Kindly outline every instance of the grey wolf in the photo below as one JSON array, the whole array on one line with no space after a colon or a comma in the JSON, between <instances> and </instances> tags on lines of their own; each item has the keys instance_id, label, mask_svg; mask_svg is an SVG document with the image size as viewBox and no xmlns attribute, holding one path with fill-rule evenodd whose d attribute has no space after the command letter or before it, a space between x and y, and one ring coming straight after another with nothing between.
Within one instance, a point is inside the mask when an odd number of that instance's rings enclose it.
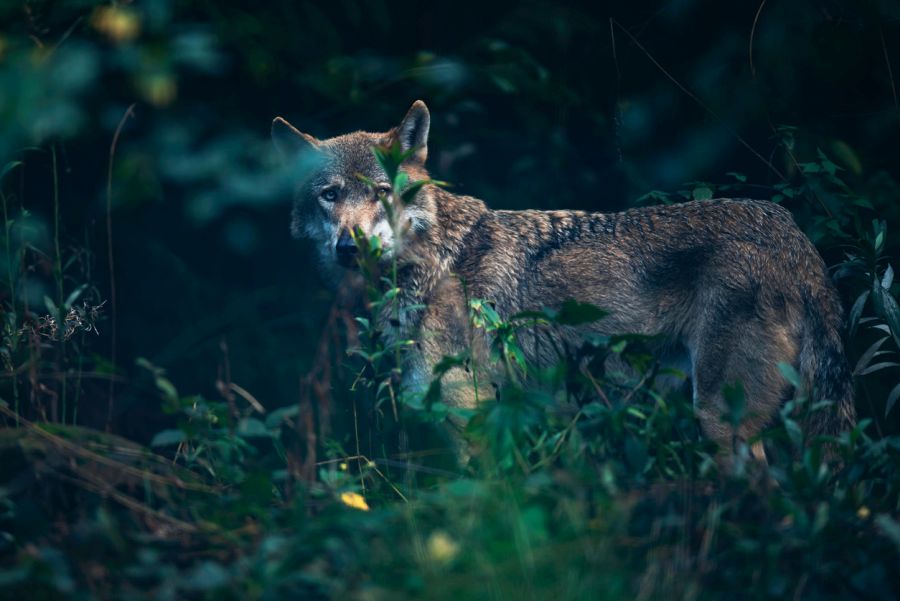
<instances>
[{"instance_id":1,"label":"grey wolf","mask_svg":"<svg viewBox=\"0 0 900 601\"><path fill-rule=\"evenodd\" d=\"M337 272L354 266L356 249L350 233L356 229L382 237L386 260L396 259L404 302L425 305L402 326L417 345L408 358L404 386L424 386L437 360L470 349L483 358L487 341L471 328L467 297L490 301L502 317L542 307L554 307L571 298L608 310L608 316L584 328L550 334L570 342L585 332L605 334L635 333L659 337L661 356L681 358L690 376L695 412L705 435L730 450L736 439L749 440L770 423L783 403L796 393L778 368L781 362L794 366L815 398L833 401L832 407L806 418L808 434L835 434L855 422L852 380L842 345L842 308L820 255L783 207L766 201L721 199L635 209L610 214L575 211L492 210L481 200L432 185L423 186L412 201L398 208L405 233L402 242L396 238L377 194L390 194L390 185L371 148L396 142L413 153L402 166L412 182L430 177L426 168L430 115L425 103L416 101L398 126L382 133L356 132L322 140L297 130L280 117L273 120L272 135L277 148L289 158L306 152L318 158L318 167L297 181L292 224L294 235L312 238L326 270ZM723 388L738 383L743 387L748 415L736 432L721 419L726 410ZM471 374L460 367L449 375L461 386L445 388L446 403L472 407ZM538 345L524 345L534 361L547 362Z\"/></svg>"}]
</instances>

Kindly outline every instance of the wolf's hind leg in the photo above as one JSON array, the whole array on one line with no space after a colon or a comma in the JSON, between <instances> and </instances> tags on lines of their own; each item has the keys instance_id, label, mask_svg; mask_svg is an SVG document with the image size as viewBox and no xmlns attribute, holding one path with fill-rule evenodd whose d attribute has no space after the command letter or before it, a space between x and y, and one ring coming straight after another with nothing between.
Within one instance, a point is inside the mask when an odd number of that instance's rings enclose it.
<instances>
[{"instance_id":1,"label":"wolf's hind leg","mask_svg":"<svg viewBox=\"0 0 900 601\"><path fill-rule=\"evenodd\" d=\"M755 317L745 321L733 321L729 327L706 328L699 337L693 356L694 408L704 434L719 444L722 452L733 453L735 442L746 442L761 432L778 410L789 391L789 386L778 367L779 362L794 364L798 353L797 338L791 335L787 327L778 323ZM723 416L728 410L723 391L725 387L737 384L742 385L745 401L744 416L736 432ZM753 444L751 454L758 459L764 460L765 455L761 444Z\"/></svg>"}]
</instances>

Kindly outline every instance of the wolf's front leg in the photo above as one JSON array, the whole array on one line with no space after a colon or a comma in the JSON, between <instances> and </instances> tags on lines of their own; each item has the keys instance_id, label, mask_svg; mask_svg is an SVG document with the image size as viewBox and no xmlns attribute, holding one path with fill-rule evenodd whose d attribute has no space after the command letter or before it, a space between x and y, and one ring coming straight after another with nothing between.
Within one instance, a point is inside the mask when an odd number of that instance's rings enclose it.
<instances>
[{"instance_id":1,"label":"wolf's front leg","mask_svg":"<svg viewBox=\"0 0 900 601\"><path fill-rule=\"evenodd\" d=\"M420 341L408 354L404 365L402 387L404 394L423 397L435 380L440 380L441 402L452 408L470 409L475 407L478 398L472 378L467 375L464 368L453 368L440 376L434 375L433 368L442 357L435 354L426 355L422 351L429 346ZM457 413L452 413L441 426L441 443L446 445L450 454L454 456L461 467L467 465L470 458L470 449L462 436L468 421Z\"/></svg>"},{"instance_id":2,"label":"wolf's front leg","mask_svg":"<svg viewBox=\"0 0 900 601\"><path fill-rule=\"evenodd\" d=\"M440 378L441 401L452 409L475 409L481 399L493 398L494 392L489 377L485 375L488 354L483 332L472 327L463 290L457 279L448 276L440 283L428 301L415 336L415 346L411 354L410 364L415 366L415 373L409 375L424 390L436 379ZM468 463L470 451L462 436L468 420L457 412L453 412L447 421L447 432L461 465ZM448 358L455 358L460 363L437 375L433 368Z\"/></svg>"}]
</instances>

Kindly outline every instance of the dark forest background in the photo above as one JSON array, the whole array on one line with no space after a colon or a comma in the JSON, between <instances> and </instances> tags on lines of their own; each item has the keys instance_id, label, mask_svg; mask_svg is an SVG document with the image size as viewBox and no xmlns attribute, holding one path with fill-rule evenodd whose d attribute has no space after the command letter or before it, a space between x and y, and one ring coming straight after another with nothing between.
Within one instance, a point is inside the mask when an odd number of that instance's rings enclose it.
<instances>
[{"instance_id":1,"label":"dark forest background","mask_svg":"<svg viewBox=\"0 0 900 601\"><path fill-rule=\"evenodd\" d=\"M895 558L900 538L896 505L897 361L898 324L892 270L900 223L900 3L886 0L641 1L570 4L547 2L274 1L270 2L147 0L128 2L2 0L0 4L0 167L4 214L0 296L5 318L2 380L7 460L4 519L30 525L23 531L5 525L0 589L87 598L149 595L228 598L229 577L259 582L237 598L331 595L398 590L427 597L445 568L458 574L441 593L460 594L479 573L439 559L431 572L366 563L373 539L389 550L394 535L335 516L309 521L326 502L313 492L345 490L312 464L363 452L377 455L380 417L349 391L354 373L333 308L334 291L319 275L311 245L289 237L290 179L271 147L268 128L277 114L316 137L392 128L416 98L426 100L432 115L428 162L433 176L498 208L617 210L639 205L726 196L774 200L789 208L833 269L847 312L865 295L847 341L870 442L889 454L859 470L891 469L873 487L884 501L880 526L848 500L862 480L843 483L845 515L829 546L803 548L802 565L843 561L840 552L855 545L854 527L879 539L849 567L859 582L819 586L772 574L795 559L753 550L714 577L686 561L637 554L602 578L586 559L604 598L637 598L663 589L680 598L699 598L761 581L763 596L898 593L889 570L871 567L870 557ZM208 551L188 535L154 548L152 518L110 517L135 511L115 496L126 494L186 522L218 519L162 493L141 494L128 482L110 490L55 479L36 466L28 444L41 446L38 465L64 466L73 453L59 439L86 449L112 435L173 456L160 432L178 432L185 409L199 400L235 420L249 403L301 417L277 454L248 436L213 460L185 465L246 496L231 514L233 538ZM285 574L307 573L302 583L251 576L231 562L264 555L265 534L286 526L291 515L309 524L289 543L321 553L278 564ZM626 525L640 497L616 495L650 485L650 478L615 489L574 488L592 498L585 523L613 507ZM520 576L506 578L501 558L535 552L518 533L507 547L477 546L481 564L498 561L486 598L503 598ZM525 588L529 593L600 599L598 588L553 589L565 570L531 558ZM530 487L507 473L527 531L558 541L558 505L536 518L525 501ZM52 523L86 529L122 556L114 562L98 551L96 574L78 562L80 544ZM413 555L456 556L461 538L424 535ZM248 460L266 464L227 478L210 465ZM58 437L36 444L16 415ZM683 569L698 589L666 586ZM781 495L797 499L809 491L782 484ZM601 543L598 557L618 556L614 543ZM336 560L335 545L362 550ZM453 523L428 514L413 523ZM284 460L276 469L262 459L273 453ZM373 573L405 574L388 584ZM282 477L308 493L282 488ZM644 536L636 525L621 540ZM670 514L660 496L657 517ZM157 574L134 575L152 563ZM273 503L288 513L266 514ZM648 562L666 566L649 575Z\"/></svg>"}]
</instances>

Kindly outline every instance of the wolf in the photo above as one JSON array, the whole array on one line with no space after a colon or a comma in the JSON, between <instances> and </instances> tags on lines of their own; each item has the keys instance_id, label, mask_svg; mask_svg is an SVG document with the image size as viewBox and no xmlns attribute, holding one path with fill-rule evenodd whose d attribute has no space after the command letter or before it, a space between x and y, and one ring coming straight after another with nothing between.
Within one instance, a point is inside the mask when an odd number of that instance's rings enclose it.
<instances>
[{"instance_id":1,"label":"wolf","mask_svg":"<svg viewBox=\"0 0 900 601\"><path fill-rule=\"evenodd\" d=\"M487 339L472 328L467 299L485 299L502 318L543 307L558 307L569 298L605 309L607 315L595 323L548 333L569 344L585 334L643 334L659 340L659 357L687 367L695 412L703 433L727 451L759 434L796 392L778 367L781 362L793 366L801 376L805 391L832 402L828 409L808 414L805 425L808 435L834 435L855 423L853 382L842 344L843 309L820 255L786 210L773 202L744 199L714 199L604 213L576 211L492 210L476 197L455 194L438 185L424 185L410 202L394 203L403 227L401 241L378 195L392 195L391 183L373 153L373 147L398 144L408 155L402 166L411 181L426 180L430 113L424 102L416 100L398 126L380 134L360 131L321 140L301 132L279 116L272 122L272 141L284 157L315 156L316 167L297 177L292 219L293 234L312 239L324 267L338 282L340 273L355 268L358 250L352 232L380 236L384 250L383 261L395 261L402 303L424 307L406 314L402 335L417 342L407 358L403 386L413 388L426 386L438 360L470 350L476 357L487 357ZM444 386L446 404L471 408L476 402L472 371L461 366L446 375L459 386ZM736 384L743 387L747 416L736 430L722 419L727 409L723 390ZM549 345L522 344L530 359L540 364L550 360Z\"/></svg>"}]
</instances>

